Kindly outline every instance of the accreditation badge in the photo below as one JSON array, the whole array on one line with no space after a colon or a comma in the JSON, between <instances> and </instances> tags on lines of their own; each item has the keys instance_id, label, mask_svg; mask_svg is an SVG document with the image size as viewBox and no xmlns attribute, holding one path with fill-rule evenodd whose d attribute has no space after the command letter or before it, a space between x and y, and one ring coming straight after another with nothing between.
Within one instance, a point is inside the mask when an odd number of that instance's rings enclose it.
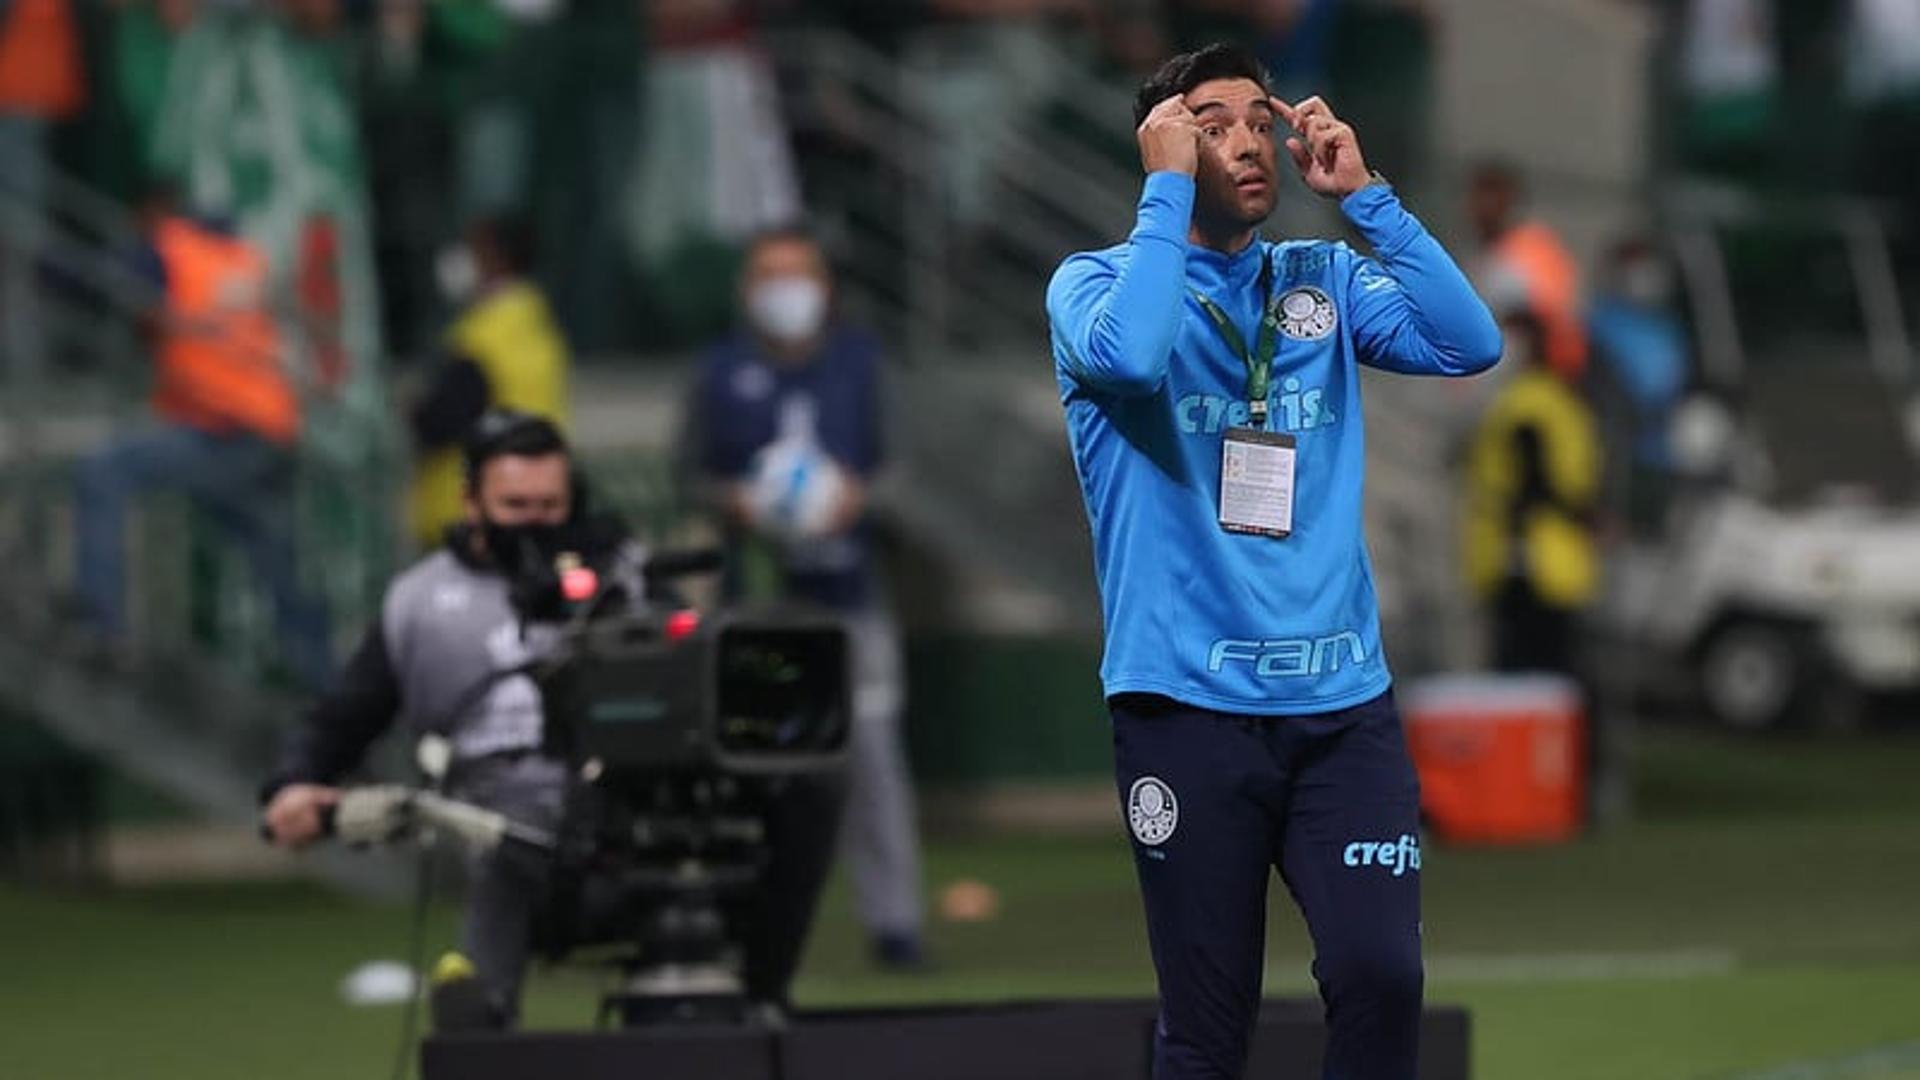
<instances>
[{"instance_id":1,"label":"accreditation badge","mask_svg":"<svg viewBox=\"0 0 1920 1080\"><path fill-rule=\"evenodd\" d=\"M1292 527L1297 449L1295 438L1289 434L1242 427L1226 432L1222 457L1219 514L1220 527L1229 532L1284 538L1290 535Z\"/></svg>"}]
</instances>

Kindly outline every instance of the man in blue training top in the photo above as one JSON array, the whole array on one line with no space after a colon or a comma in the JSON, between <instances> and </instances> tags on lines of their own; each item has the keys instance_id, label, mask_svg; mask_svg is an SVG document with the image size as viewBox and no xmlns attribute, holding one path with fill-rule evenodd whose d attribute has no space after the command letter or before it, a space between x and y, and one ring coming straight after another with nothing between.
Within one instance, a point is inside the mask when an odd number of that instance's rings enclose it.
<instances>
[{"instance_id":1,"label":"man in blue training top","mask_svg":"<svg viewBox=\"0 0 1920 1080\"><path fill-rule=\"evenodd\" d=\"M1364 448L1358 364L1413 374L1470 375L1492 366L1502 349L1497 325L1454 262L1365 163L1354 132L1317 96L1292 105L1271 97L1256 59L1219 44L1169 61L1141 90L1135 115L1146 180L1135 229L1124 245L1067 258L1047 292L1055 363L1092 532L1107 635L1102 677L1113 721L1118 789L1132 835L1162 1001L1154 1054L1157 1080L1241 1076L1260 996L1268 867L1276 865L1309 924L1330 1029L1324 1076L1341 1080L1413 1080L1421 993L1417 784L1390 692L1361 517ZM1278 197L1275 132L1285 128L1288 153L1309 190L1334 199L1375 252L1370 259L1337 242L1261 242L1255 233Z\"/></svg>"}]
</instances>

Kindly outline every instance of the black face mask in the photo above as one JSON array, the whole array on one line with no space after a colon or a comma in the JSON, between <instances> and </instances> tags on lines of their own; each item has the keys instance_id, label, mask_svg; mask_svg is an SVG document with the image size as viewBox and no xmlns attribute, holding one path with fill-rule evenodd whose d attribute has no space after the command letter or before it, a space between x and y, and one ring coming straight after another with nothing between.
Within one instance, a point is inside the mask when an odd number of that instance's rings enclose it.
<instances>
[{"instance_id":1,"label":"black face mask","mask_svg":"<svg viewBox=\"0 0 1920 1080\"><path fill-rule=\"evenodd\" d=\"M545 524L507 525L483 520L479 527L480 539L493 565L508 580L511 604L523 619L539 622L562 620L566 612L560 574L555 562L559 555L576 549L569 527Z\"/></svg>"},{"instance_id":2,"label":"black face mask","mask_svg":"<svg viewBox=\"0 0 1920 1080\"><path fill-rule=\"evenodd\" d=\"M552 574L554 561L562 552L572 549L570 530L564 525L539 524L505 525L484 519L480 526L480 536L490 559L501 572L510 577L522 577L531 574Z\"/></svg>"}]
</instances>

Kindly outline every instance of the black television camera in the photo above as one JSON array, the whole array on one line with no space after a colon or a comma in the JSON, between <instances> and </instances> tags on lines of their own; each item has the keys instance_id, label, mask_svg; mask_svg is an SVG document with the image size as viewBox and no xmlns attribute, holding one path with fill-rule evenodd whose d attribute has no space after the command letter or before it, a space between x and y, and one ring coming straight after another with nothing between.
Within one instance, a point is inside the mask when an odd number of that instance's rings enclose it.
<instances>
[{"instance_id":1,"label":"black television camera","mask_svg":"<svg viewBox=\"0 0 1920 1080\"><path fill-rule=\"evenodd\" d=\"M744 1020L748 1006L741 971L744 929L735 913L750 905L771 855L764 819L765 805L787 784L824 782L843 760L851 713L847 632L832 616L787 609L742 609L703 614L673 601L672 580L721 567L717 553L660 553L621 573L618 557L594 565L572 553L527 549L511 572L516 606L530 624L560 625L557 643L531 673L542 689L547 752L568 765L566 808L553 843L552 888L534 929L534 946L552 959L608 948L625 975L624 989L603 998L601 1018L627 1024Z\"/></svg>"}]
</instances>

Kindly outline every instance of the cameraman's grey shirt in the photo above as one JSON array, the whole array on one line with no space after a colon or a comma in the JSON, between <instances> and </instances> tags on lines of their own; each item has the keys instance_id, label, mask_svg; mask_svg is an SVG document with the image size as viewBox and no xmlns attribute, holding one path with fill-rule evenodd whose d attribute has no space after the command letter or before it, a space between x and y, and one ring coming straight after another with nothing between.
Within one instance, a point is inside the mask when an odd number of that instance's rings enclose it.
<instances>
[{"instance_id":1,"label":"cameraman's grey shirt","mask_svg":"<svg viewBox=\"0 0 1920 1080\"><path fill-rule=\"evenodd\" d=\"M389 585L379 622L370 628L341 673L339 683L317 703L289 739L278 769L263 791L263 799L291 781L333 783L360 764L369 746L399 718L413 735L439 730L452 740L456 764L540 747L543 729L540 693L530 677L511 673L551 645L553 631L530 626L523 637L505 577L444 547L417 563ZM623 570L632 568L642 556L629 549ZM557 763L539 762L558 772Z\"/></svg>"},{"instance_id":2,"label":"cameraman's grey shirt","mask_svg":"<svg viewBox=\"0 0 1920 1080\"><path fill-rule=\"evenodd\" d=\"M421 561L392 583L383 604L381 627L391 667L398 685L402 721L414 732L438 731L451 738L456 761L540 747L544 720L540 692L531 678L515 672L551 649L557 635L553 627L524 625L512 607L508 581L501 575L469 565L444 548Z\"/></svg>"}]
</instances>

